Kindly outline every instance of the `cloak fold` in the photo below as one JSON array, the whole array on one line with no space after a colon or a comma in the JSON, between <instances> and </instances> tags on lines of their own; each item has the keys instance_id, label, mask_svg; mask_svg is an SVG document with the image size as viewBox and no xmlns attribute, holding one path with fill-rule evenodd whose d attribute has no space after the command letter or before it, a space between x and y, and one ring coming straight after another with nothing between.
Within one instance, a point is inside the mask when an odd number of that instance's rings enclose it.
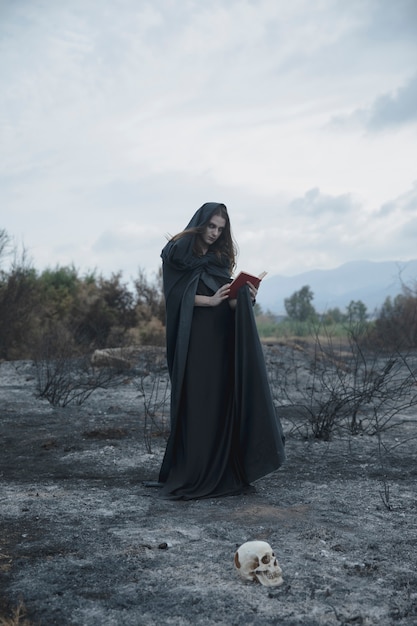
<instances>
[{"instance_id":1,"label":"cloak fold","mask_svg":"<svg viewBox=\"0 0 417 626\"><path fill-rule=\"evenodd\" d=\"M274 471L282 465L285 459L284 443L285 439L280 422L274 406L268 379L263 351L256 326L249 290L246 286L239 291L236 310L235 327L235 374L234 409L239 431L239 439L242 463L247 480L251 482Z\"/></svg>"}]
</instances>

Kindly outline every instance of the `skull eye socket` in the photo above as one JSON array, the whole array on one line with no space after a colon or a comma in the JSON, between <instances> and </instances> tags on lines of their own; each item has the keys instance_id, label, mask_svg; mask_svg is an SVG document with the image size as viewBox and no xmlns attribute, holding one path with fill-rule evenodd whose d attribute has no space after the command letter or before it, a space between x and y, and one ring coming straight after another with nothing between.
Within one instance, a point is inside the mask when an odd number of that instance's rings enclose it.
<instances>
[{"instance_id":1,"label":"skull eye socket","mask_svg":"<svg viewBox=\"0 0 417 626\"><path fill-rule=\"evenodd\" d=\"M267 554L263 556L261 560L263 564L268 564L270 561L271 560L269 555Z\"/></svg>"}]
</instances>

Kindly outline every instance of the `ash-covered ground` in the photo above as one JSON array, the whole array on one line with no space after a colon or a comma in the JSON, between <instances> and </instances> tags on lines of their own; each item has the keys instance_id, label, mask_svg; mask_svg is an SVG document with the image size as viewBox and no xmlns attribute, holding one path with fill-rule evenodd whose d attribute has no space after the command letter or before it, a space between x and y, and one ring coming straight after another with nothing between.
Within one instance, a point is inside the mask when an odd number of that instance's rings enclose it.
<instances>
[{"instance_id":1,"label":"ash-covered ground","mask_svg":"<svg viewBox=\"0 0 417 626\"><path fill-rule=\"evenodd\" d=\"M285 467L256 483L254 493L226 498L184 502L159 499L157 490L143 486L143 480L156 480L165 444L164 436L150 424L146 403L155 391L155 377L142 375L140 381L128 372L116 387L97 391L81 407L53 408L46 400L35 397L36 369L32 362L2 363L0 369L0 618L11 618L19 604L24 607L26 624L46 626L233 625L413 625L417 623L417 468L415 448L416 420L413 410L398 415L380 441L376 436L341 434L328 443L304 438L290 407L279 408L287 438ZM259 539L269 542L275 551L283 571L284 584L275 588L240 580L233 566L234 550L246 540Z\"/></svg>"}]
</instances>

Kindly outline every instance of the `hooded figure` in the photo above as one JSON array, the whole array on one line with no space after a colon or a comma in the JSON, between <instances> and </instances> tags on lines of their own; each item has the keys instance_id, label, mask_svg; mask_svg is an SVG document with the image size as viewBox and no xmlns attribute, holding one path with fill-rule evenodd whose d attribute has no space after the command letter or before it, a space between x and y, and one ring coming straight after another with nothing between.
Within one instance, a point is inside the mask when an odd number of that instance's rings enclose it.
<instances>
[{"instance_id":1,"label":"hooded figure","mask_svg":"<svg viewBox=\"0 0 417 626\"><path fill-rule=\"evenodd\" d=\"M169 241L162 251L164 292L166 307L166 335L168 368L171 382L171 430L160 472L159 479L164 497L189 499L229 495L244 492L251 482L279 468L284 460L284 438L271 396L262 349L256 328L249 286L240 289L235 307L231 307L228 298L215 306L197 306L196 295L212 297L223 286L230 282L231 260L234 256L225 244L227 232L231 241L230 224L225 205L216 203L205 203L195 214L183 232ZM215 215L225 217L225 233L218 234L218 241L198 252L197 240Z\"/></svg>"}]
</instances>

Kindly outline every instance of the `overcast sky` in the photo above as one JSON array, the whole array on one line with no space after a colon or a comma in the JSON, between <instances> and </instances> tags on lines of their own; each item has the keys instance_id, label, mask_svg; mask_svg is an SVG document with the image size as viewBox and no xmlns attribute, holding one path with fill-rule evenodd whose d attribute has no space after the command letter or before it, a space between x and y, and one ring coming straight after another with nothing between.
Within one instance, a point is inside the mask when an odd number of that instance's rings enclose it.
<instances>
[{"instance_id":1,"label":"overcast sky","mask_svg":"<svg viewBox=\"0 0 417 626\"><path fill-rule=\"evenodd\" d=\"M291 275L308 270L334 268L349 260L408 260L417 256L417 0L0 0L0 226L27 249L37 269L73 264L82 272L95 269L106 276L121 269L126 280L136 275L139 267L152 274L158 270L166 234L181 231L197 208L207 200L226 203L240 250L239 269Z\"/></svg>"}]
</instances>

